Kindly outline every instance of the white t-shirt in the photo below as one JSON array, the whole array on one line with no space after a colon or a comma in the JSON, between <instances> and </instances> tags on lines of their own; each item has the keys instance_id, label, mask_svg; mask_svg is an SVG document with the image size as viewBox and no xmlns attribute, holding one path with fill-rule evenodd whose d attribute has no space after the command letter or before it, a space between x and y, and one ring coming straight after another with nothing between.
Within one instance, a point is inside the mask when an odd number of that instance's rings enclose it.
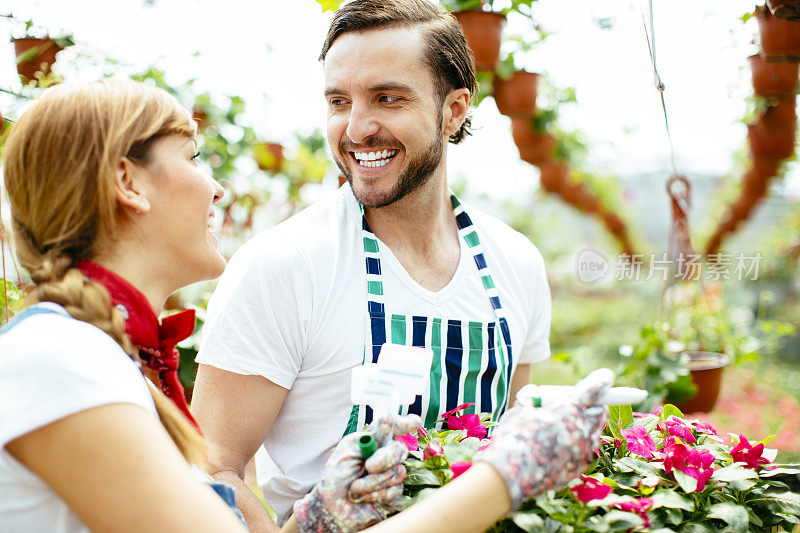
<instances>
[{"instance_id":1,"label":"white t-shirt","mask_svg":"<svg viewBox=\"0 0 800 533\"><path fill-rule=\"evenodd\" d=\"M143 407L157 417L150 392L137 366L112 338L93 325L57 313L39 313L26 318L0 336L0 531L7 533L51 532L58 533L89 532L65 503L41 478L13 458L5 448L7 443L34 430L71 415L94 407L115 403L132 403ZM64 313L60 306L50 303L39 304Z\"/></svg>"},{"instance_id":2,"label":"white t-shirt","mask_svg":"<svg viewBox=\"0 0 800 533\"><path fill-rule=\"evenodd\" d=\"M307 493L320 476L330 451L341 439L350 415L350 370L363 362L366 328L366 277L362 243L361 212L348 184L332 195L277 226L257 234L234 254L210 301L196 361L239 374L263 376L289 391L257 458L258 481L269 503L281 519L287 516L294 501ZM499 220L465 205L478 231L508 321L512 339L514 365L534 362L549 358L550 296L542 255L528 239ZM451 281L438 292L428 291L412 279L386 245L380 242L386 312L489 322L496 319L468 247L462 241L460 262Z\"/></svg>"}]
</instances>

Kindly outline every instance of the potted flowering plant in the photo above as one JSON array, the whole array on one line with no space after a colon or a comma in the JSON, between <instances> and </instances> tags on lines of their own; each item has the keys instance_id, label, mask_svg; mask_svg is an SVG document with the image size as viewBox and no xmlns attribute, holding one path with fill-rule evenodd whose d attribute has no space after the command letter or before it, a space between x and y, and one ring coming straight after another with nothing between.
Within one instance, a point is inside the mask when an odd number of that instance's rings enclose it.
<instances>
[{"instance_id":1,"label":"potted flowering plant","mask_svg":"<svg viewBox=\"0 0 800 533\"><path fill-rule=\"evenodd\" d=\"M768 59L775 60L785 60L796 61L800 59L800 22L773 16L767 6L757 6L755 13L758 20L761 50L763 55Z\"/></svg>"},{"instance_id":2,"label":"potted flowering plant","mask_svg":"<svg viewBox=\"0 0 800 533\"><path fill-rule=\"evenodd\" d=\"M778 18L784 18L792 20L800 20L800 0L766 0L767 5L774 16Z\"/></svg>"},{"instance_id":3,"label":"potted flowering plant","mask_svg":"<svg viewBox=\"0 0 800 533\"><path fill-rule=\"evenodd\" d=\"M72 36L67 34L51 37L46 34L42 29L37 27L31 19L20 24L24 24L24 33L22 37L12 38L15 49L17 69L23 83L36 82L50 73L52 65L56 62L56 54L67 47L75 44ZM7 16L13 20L13 16Z\"/></svg>"},{"instance_id":4,"label":"potted flowering plant","mask_svg":"<svg viewBox=\"0 0 800 533\"><path fill-rule=\"evenodd\" d=\"M800 495L792 492L775 476L800 473L799 465L773 464L777 451L764 448L769 439L752 443L743 435L720 436L710 424L685 419L676 407L668 404L652 413L634 413L630 407L612 408L596 457L582 476L560 490L543 493L529 500L514 514L497 522L489 532L528 532L691 531L699 532L768 530L774 527L790 528L800 522ZM408 507L425 498L469 468L476 452L490 443L488 415L459 415L460 411L471 404L465 404L443 415L443 430L424 430L397 438L409 447L404 486L404 504Z\"/></svg>"},{"instance_id":5,"label":"potted flowering plant","mask_svg":"<svg viewBox=\"0 0 800 533\"><path fill-rule=\"evenodd\" d=\"M774 96L791 95L793 96L798 86L798 63L793 61L765 61L758 53L748 58L751 66L752 82L755 94L761 96Z\"/></svg>"}]
</instances>

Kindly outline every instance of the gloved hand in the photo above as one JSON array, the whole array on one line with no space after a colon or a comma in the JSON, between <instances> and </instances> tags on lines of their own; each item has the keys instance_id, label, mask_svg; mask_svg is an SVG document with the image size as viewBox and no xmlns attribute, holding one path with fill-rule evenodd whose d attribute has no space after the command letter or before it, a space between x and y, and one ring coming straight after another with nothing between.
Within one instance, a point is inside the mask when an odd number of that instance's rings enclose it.
<instances>
[{"instance_id":1,"label":"gloved hand","mask_svg":"<svg viewBox=\"0 0 800 533\"><path fill-rule=\"evenodd\" d=\"M607 369L601 369L592 373L576 385L576 396L552 407L537 407L516 405L505 413L494 433L491 444L476 456L475 460L486 462L493 466L505 481L512 503L512 510L516 510L527 498L550 489L558 489L579 475L591 461L593 451L599 447L601 433L607 419L608 409L596 403L601 393L613 384L614 373Z\"/></svg>"},{"instance_id":2,"label":"gloved hand","mask_svg":"<svg viewBox=\"0 0 800 533\"><path fill-rule=\"evenodd\" d=\"M403 443L395 441L394 437L416 431L421 425L421 420L416 414L392 419L382 419L368 429L381 447L366 461L362 458L358 440L361 434L350 434L342 440L326 463L326 470L322 478L308 495L294 503L293 511L301 533L318 532L345 533L365 528L384 519L392 512L402 509L402 482L405 476L405 469L402 463L407 455L407 448Z\"/></svg>"}]
</instances>

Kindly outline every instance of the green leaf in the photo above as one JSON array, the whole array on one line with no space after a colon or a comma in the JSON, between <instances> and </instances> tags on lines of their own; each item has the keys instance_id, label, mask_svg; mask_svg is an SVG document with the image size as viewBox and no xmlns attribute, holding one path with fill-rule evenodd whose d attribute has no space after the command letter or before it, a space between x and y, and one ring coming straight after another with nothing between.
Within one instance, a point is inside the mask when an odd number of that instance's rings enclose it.
<instances>
[{"instance_id":1,"label":"green leaf","mask_svg":"<svg viewBox=\"0 0 800 533\"><path fill-rule=\"evenodd\" d=\"M534 512L517 512L512 516L513 523L528 533L533 533L546 532L545 523L542 517Z\"/></svg>"},{"instance_id":2,"label":"green leaf","mask_svg":"<svg viewBox=\"0 0 800 533\"><path fill-rule=\"evenodd\" d=\"M691 522L683 525L680 529L680 533L717 533L716 531L709 528L705 525L701 523L695 522Z\"/></svg>"},{"instance_id":3,"label":"green leaf","mask_svg":"<svg viewBox=\"0 0 800 533\"><path fill-rule=\"evenodd\" d=\"M728 482L736 480L755 479L759 478L758 474L751 468L746 468L736 465L732 465L714 471L712 475L712 479L725 482Z\"/></svg>"},{"instance_id":4,"label":"green leaf","mask_svg":"<svg viewBox=\"0 0 800 533\"><path fill-rule=\"evenodd\" d=\"M461 441L444 444L443 448L445 456L448 462L451 463L466 461L471 461L477 452L479 444L477 439L466 439Z\"/></svg>"},{"instance_id":5,"label":"green leaf","mask_svg":"<svg viewBox=\"0 0 800 533\"><path fill-rule=\"evenodd\" d=\"M641 475L646 476L654 476L663 477L662 472L650 463L630 457L622 457L618 462L624 465Z\"/></svg>"},{"instance_id":6,"label":"green leaf","mask_svg":"<svg viewBox=\"0 0 800 533\"><path fill-rule=\"evenodd\" d=\"M695 479L678 470L674 470L673 474L680 487L687 493L692 493L696 491L698 481Z\"/></svg>"},{"instance_id":7,"label":"green leaf","mask_svg":"<svg viewBox=\"0 0 800 533\"><path fill-rule=\"evenodd\" d=\"M726 502L711 505L707 509L708 517L721 519L731 526L736 531L742 531L746 532L749 524L749 518L747 510L744 506Z\"/></svg>"},{"instance_id":8,"label":"green leaf","mask_svg":"<svg viewBox=\"0 0 800 533\"><path fill-rule=\"evenodd\" d=\"M729 488L740 492L745 492L749 490L754 487L757 483L757 481L752 479L743 479L741 480L736 480L729 482Z\"/></svg>"},{"instance_id":9,"label":"green leaf","mask_svg":"<svg viewBox=\"0 0 800 533\"><path fill-rule=\"evenodd\" d=\"M753 498L749 498L746 503L752 506L761 506L774 513L783 513L800 515L800 494L788 492L770 493L757 496Z\"/></svg>"},{"instance_id":10,"label":"green leaf","mask_svg":"<svg viewBox=\"0 0 800 533\"><path fill-rule=\"evenodd\" d=\"M685 418L684 414L674 405L669 403L663 406L660 416L660 421L663 422L670 416L674 416L681 419Z\"/></svg>"},{"instance_id":11,"label":"green leaf","mask_svg":"<svg viewBox=\"0 0 800 533\"><path fill-rule=\"evenodd\" d=\"M695 508L694 502L691 500L669 489L661 489L654 493L651 497L653 500L653 508L664 507L674 509L681 509L689 512L693 512Z\"/></svg>"},{"instance_id":12,"label":"green leaf","mask_svg":"<svg viewBox=\"0 0 800 533\"><path fill-rule=\"evenodd\" d=\"M317 2L321 7L323 12L328 11L336 11L339 7L343 0L317 0Z\"/></svg>"},{"instance_id":13,"label":"green leaf","mask_svg":"<svg viewBox=\"0 0 800 533\"><path fill-rule=\"evenodd\" d=\"M433 471L426 469L418 469L407 473L404 481L404 485L418 485L441 486L441 484L438 478Z\"/></svg>"},{"instance_id":14,"label":"green leaf","mask_svg":"<svg viewBox=\"0 0 800 533\"><path fill-rule=\"evenodd\" d=\"M427 497L435 493L437 489L428 487L420 490L412 496L403 496L403 509L406 509L411 506L417 503Z\"/></svg>"},{"instance_id":15,"label":"green leaf","mask_svg":"<svg viewBox=\"0 0 800 533\"><path fill-rule=\"evenodd\" d=\"M779 474L800 474L800 468L795 467L798 465L788 465L779 467L771 470L763 470L759 473L761 478L766 478L775 476Z\"/></svg>"},{"instance_id":16,"label":"green leaf","mask_svg":"<svg viewBox=\"0 0 800 533\"><path fill-rule=\"evenodd\" d=\"M643 524L643 519L636 514L617 510L612 510L604 515L603 520L608 524L612 531L625 531L639 526Z\"/></svg>"}]
</instances>

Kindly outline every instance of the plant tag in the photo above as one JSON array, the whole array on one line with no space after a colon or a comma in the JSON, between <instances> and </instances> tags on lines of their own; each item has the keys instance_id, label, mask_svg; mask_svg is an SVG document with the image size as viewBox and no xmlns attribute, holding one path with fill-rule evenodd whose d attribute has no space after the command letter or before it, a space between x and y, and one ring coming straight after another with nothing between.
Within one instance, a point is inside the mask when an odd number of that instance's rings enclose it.
<instances>
[{"instance_id":1,"label":"plant tag","mask_svg":"<svg viewBox=\"0 0 800 533\"><path fill-rule=\"evenodd\" d=\"M431 349L388 344L382 346L377 363L371 363L353 368L351 386L351 400L354 405L369 405L374 411L373 418L376 419L397 412L401 406L413 403L417 395L422 394L428 379L433 354Z\"/></svg>"}]
</instances>

